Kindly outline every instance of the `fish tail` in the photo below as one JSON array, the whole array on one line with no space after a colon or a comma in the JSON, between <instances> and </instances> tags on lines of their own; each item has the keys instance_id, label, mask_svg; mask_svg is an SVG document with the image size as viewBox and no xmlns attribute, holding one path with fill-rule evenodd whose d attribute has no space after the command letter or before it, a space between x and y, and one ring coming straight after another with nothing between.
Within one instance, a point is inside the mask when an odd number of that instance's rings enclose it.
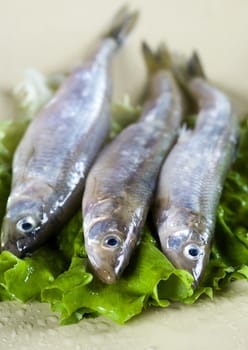
<instances>
[{"instance_id":1,"label":"fish tail","mask_svg":"<svg viewBox=\"0 0 248 350\"><path fill-rule=\"evenodd\" d=\"M184 89L188 89L187 87L189 82L194 78L202 78L206 81L206 76L200 59L198 54L194 51L188 61L185 59L181 57L174 61L173 67L174 73L178 81Z\"/></svg>"},{"instance_id":2,"label":"fish tail","mask_svg":"<svg viewBox=\"0 0 248 350\"><path fill-rule=\"evenodd\" d=\"M157 50L158 51L152 51L151 49L146 42L142 42L142 50L147 69L150 74L152 74L159 70L164 69L168 69L168 70L172 69L172 61L170 53L168 49L165 44L160 44L160 45Z\"/></svg>"},{"instance_id":3,"label":"fish tail","mask_svg":"<svg viewBox=\"0 0 248 350\"><path fill-rule=\"evenodd\" d=\"M203 67L202 63L198 54L195 50L188 62L187 67L187 72L190 78L201 77L201 78L206 79L206 76Z\"/></svg>"},{"instance_id":4,"label":"fish tail","mask_svg":"<svg viewBox=\"0 0 248 350\"><path fill-rule=\"evenodd\" d=\"M188 60L183 57L177 56L179 57L173 57L173 72L175 77L185 96L187 101L187 105L190 112L194 113L198 108L197 99L196 101L195 95L192 90L192 87L190 83L194 78L201 78L206 80L206 76L200 59L198 54L194 51L191 56Z\"/></svg>"},{"instance_id":5,"label":"fish tail","mask_svg":"<svg viewBox=\"0 0 248 350\"><path fill-rule=\"evenodd\" d=\"M116 14L114 18L113 19L112 24L110 28L104 35L104 37L108 37L113 39L117 42L118 46L121 46L125 40L128 35L134 27L137 21L139 15L138 11L130 12L129 11L127 6L123 6Z\"/></svg>"},{"instance_id":6,"label":"fish tail","mask_svg":"<svg viewBox=\"0 0 248 350\"><path fill-rule=\"evenodd\" d=\"M193 132L191 128L190 130L186 125L187 124L183 124L180 129L179 132L179 134L177 142L178 144L181 143L187 142L191 137Z\"/></svg>"}]
</instances>

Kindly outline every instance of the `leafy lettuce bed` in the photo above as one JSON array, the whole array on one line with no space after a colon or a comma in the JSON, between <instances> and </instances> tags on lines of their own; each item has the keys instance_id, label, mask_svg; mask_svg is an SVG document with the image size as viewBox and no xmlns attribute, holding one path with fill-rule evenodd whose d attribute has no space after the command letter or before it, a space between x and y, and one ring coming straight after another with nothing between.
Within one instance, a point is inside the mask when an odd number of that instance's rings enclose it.
<instances>
[{"instance_id":1,"label":"leafy lettuce bed","mask_svg":"<svg viewBox=\"0 0 248 350\"><path fill-rule=\"evenodd\" d=\"M85 317L94 317L101 314L106 316L118 323L122 324L151 305L161 307L168 307L170 303L175 301L189 304L193 304L200 296L205 294L212 298L215 291L225 288L230 282L240 279L248 279L248 231L247 227L248 207L248 133L248 122L244 121L242 125L241 144L237 160L227 179L221 201L218 209L216 231L210 261L203 281L196 291L191 289L192 277L187 271L175 269L158 248L156 242L148 228L144 232L142 241L125 273L118 283L114 285L105 285L91 275L83 242L82 222L81 213L76 213L68 225L60 232L55 232L55 238L36 252L31 257L27 257L21 260L8 252L2 252L0 256L0 300L17 300L23 302L35 300L50 303L52 310L61 312L61 324L75 323ZM11 173L11 162L14 151L29 121L20 119L0 122L0 221L2 220L10 187ZM116 117L112 133L112 138L121 128L119 120L125 120L129 122L133 112L127 102L123 105L116 106L113 110ZM136 109L135 116L140 112Z\"/></svg>"}]
</instances>

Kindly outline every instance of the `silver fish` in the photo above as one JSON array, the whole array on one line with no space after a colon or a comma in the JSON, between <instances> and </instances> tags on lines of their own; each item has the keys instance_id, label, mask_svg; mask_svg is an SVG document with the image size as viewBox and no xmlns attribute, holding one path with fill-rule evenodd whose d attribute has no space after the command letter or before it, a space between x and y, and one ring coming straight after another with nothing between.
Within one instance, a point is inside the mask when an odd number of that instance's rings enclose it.
<instances>
[{"instance_id":1,"label":"silver fish","mask_svg":"<svg viewBox=\"0 0 248 350\"><path fill-rule=\"evenodd\" d=\"M11 192L7 204L6 215L3 222L1 237L1 250L8 250L20 257L38 247L61 227L73 214L80 206L86 176L91 165L109 132L111 87L110 71L112 59L116 51L135 24L137 17L137 12L130 13L124 7L116 16L110 30L101 41L99 46L92 58L87 62L75 69L62 85L55 96L31 123L15 153L13 163L13 175Z\"/></svg>"},{"instance_id":2,"label":"silver fish","mask_svg":"<svg viewBox=\"0 0 248 350\"><path fill-rule=\"evenodd\" d=\"M237 118L229 99L225 95L210 84L202 77L203 73L198 56L194 54L188 65L189 73L193 75L188 84L188 88L199 104L199 112L194 130L182 130L177 143L170 152L163 165L159 179L154 208L154 216L162 251L177 268L181 268L190 272L194 278L193 287L197 285L204 272L209 259L211 244L214 233L217 207L220 199L225 179L235 157L239 135L239 130Z\"/></svg>"},{"instance_id":3,"label":"silver fish","mask_svg":"<svg viewBox=\"0 0 248 350\"><path fill-rule=\"evenodd\" d=\"M144 43L143 50L146 61L151 74L149 99L139 120L122 131L100 154L90 171L86 183L83 199L83 224L86 250L92 267L98 277L104 282L110 284L116 282L128 264L135 249L140 240L143 227L146 220L160 167L164 158L176 139L182 115L183 104L179 90L172 74L168 67L168 53L162 45L155 55Z\"/></svg>"}]
</instances>

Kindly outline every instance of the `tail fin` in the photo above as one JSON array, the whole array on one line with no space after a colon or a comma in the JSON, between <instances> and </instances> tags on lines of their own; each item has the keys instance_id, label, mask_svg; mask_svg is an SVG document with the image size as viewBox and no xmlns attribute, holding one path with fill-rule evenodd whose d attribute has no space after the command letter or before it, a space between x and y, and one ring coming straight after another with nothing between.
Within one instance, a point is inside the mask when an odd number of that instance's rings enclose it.
<instances>
[{"instance_id":1,"label":"tail fin","mask_svg":"<svg viewBox=\"0 0 248 350\"><path fill-rule=\"evenodd\" d=\"M188 62L188 68L187 66L188 74L191 78L196 77L201 77L205 79L206 79L206 76L200 59L199 56L195 50Z\"/></svg>"},{"instance_id":2,"label":"tail fin","mask_svg":"<svg viewBox=\"0 0 248 350\"><path fill-rule=\"evenodd\" d=\"M117 42L119 46L121 46L125 40L127 36L131 31L135 25L137 21L139 15L138 11L130 12L129 11L127 6L123 6L117 13L114 18L112 24L110 28L104 35L104 37L109 37L113 38Z\"/></svg>"},{"instance_id":3,"label":"tail fin","mask_svg":"<svg viewBox=\"0 0 248 350\"><path fill-rule=\"evenodd\" d=\"M148 73L152 74L161 69L172 69L172 62L171 57L169 51L165 45L161 43L157 50L153 52L146 42L142 42L142 50L143 54L146 64L148 72Z\"/></svg>"},{"instance_id":4,"label":"tail fin","mask_svg":"<svg viewBox=\"0 0 248 350\"><path fill-rule=\"evenodd\" d=\"M200 59L198 54L194 51L192 55L188 61L184 60L181 59L180 61L175 59L173 66L173 69L176 77L178 81L182 86L185 89L187 89L187 85L191 79L198 77L200 77L206 80L206 76Z\"/></svg>"},{"instance_id":5,"label":"tail fin","mask_svg":"<svg viewBox=\"0 0 248 350\"><path fill-rule=\"evenodd\" d=\"M189 83L193 78L202 77L205 81L206 77L200 58L197 53L194 51L191 56L189 60L187 60L183 57L173 57L173 71L178 83L182 89L188 101L189 110L192 112L196 112L198 108L197 102L191 91Z\"/></svg>"}]
</instances>

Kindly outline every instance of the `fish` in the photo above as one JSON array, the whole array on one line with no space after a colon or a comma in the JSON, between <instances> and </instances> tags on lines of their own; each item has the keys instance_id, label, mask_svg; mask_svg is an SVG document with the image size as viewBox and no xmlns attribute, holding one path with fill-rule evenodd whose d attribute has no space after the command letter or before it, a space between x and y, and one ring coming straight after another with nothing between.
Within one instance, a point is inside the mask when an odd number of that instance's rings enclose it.
<instances>
[{"instance_id":1,"label":"fish","mask_svg":"<svg viewBox=\"0 0 248 350\"><path fill-rule=\"evenodd\" d=\"M147 44L143 43L142 49L148 72L148 89L146 102L139 119L125 128L113 141L106 145L97 158L87 177L82 204L84 240L90 268L93 272L103 283L110 284L116 283L122 275L142 237L142 231L144 227L150 206L161 164L166 155L177 137L183 113L183 105L182 96L170 68L169 52L162 43L154 53Z\"/></svg>"},{"instance_id":2,"label":"fish","mask_svg":"<svg viewBox=\"0 0 248 350\"><path fill-rule=\"evenodd\" d=\"M163 163L160 173L152 210L154 222L162 251L165 255L176 268L187 270L193 277L192 287L196 288L202 279L208 263L215 229L217 210L225 179L235 159L239 141L239 125L236 111L229 98L221 91L207 81L198 53L194 52L185 69L177 70L178 78L186 87L198 104L198 111L194 129L189 129L182 127L178 140Z\"/></svg>"},{"instance_id":3,"label":"fish","mask_svg":"<svg viewBox=\"0 0 248 350\"><path fill-rule=\"evenodd\" d=\"M122 7L115 16L109 30L105 33L93 55L72 71L62 84L53 98L38 114L30 124L14 155L12 167L12 178L11 191L7 203L6 211L1 230L1 250L7 250L19 257L32 253L51 237L57 233L76 211L80 209L85 180L90 167L103 144L106 140L110 129L110 110L112 90L111 73L111 65L115 54L135 25L138 17L138 11L130 12L127 7Z\"/></svg>"}]
</instances>

